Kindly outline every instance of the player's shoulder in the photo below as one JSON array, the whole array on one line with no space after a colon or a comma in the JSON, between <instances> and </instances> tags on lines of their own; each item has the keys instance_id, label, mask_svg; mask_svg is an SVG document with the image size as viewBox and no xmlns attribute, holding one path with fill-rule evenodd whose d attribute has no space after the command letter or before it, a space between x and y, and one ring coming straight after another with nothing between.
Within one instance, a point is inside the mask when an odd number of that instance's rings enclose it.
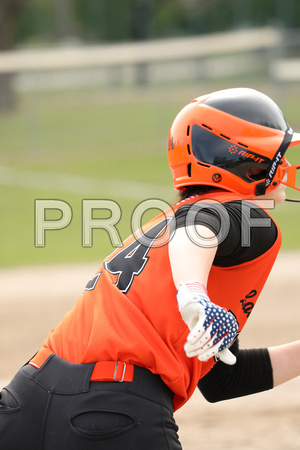
<instances>
[{"instance_id":1,"label":"player's shoulder","mask_svg":"<svg viewBox=\"0 0 300 450\"><path fill-rule=\"evenodd\" d=\"M215 199L202 198L187 202L183 202L177 205L178 206L175 210L175 217L177 220L189 217L193 217L205 214L215 216L219 216L221 220L227 216L236 220L238 219L256 217L266 218L268 217L272 220L268 210L252 199L238 198L234 198L234 197L221 202ZM269 209L273 205L266 204Z\"/></svg>"}]
</instances>

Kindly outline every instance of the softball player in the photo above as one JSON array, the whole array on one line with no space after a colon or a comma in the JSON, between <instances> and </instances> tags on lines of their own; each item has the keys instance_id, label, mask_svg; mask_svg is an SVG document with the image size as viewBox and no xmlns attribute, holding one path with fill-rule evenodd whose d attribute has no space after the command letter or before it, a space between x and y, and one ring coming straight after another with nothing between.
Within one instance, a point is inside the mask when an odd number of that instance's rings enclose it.
<instances>
[{"instance_id":1,"label":"softball player","mask_svg":"<svg viewBox=\"0 0 300 450\"><path fill-rule=\"evenodd\" d=\"M290 166L285 157L285 151L300 143L300 139L287 124L278 106L266 95L250 89L228 89L197 98L181 110L171 126L168 142L168 158L174 181L174 187L180 191L180 199L174 207L149 222L142 231L130 237L104 261L73 308L50 333L41 348L2 391L0 405L0 450L80 449L125 450L181 449L173 413L184 404L198 387L208 401L214 402L267 390L300 374L300 341L278 347L247 350L239 350L238 337L253 309L279 251L281 240L280 230L263 205L267 199L279 204L285 200L285 185L295 187L295 174L298 166Z\"/></svg>"}]
</instances>

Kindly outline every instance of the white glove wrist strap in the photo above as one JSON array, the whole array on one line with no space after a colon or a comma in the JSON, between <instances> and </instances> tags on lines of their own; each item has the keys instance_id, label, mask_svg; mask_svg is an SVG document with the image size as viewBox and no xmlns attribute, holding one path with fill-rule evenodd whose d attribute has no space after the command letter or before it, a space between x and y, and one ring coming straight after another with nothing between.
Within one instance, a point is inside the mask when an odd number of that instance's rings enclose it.
<instances>
[{"instance_id":1,"label":"white glove wrist strap","mask_svg":"<svg viewBox=\"0 0 300 450\"><path fill-rule=\"evenodd\" d=\"M181 282L177 292L177 300L180 312L182 309L183 305L193 302L199 302L203 297L208 300L208 295L206 287L200 282L196 280L192 280L187 282Z\"/></svg>"}]
</instances>

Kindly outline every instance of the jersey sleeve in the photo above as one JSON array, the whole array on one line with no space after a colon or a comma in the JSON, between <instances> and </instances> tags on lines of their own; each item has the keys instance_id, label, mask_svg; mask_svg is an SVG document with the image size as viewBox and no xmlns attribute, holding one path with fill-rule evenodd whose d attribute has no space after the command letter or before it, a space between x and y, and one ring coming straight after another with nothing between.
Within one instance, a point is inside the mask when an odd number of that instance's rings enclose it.
<instances>
[{"instance_id":1,"label":"jersey sleeve","mask_svg":"<svg viewBox=\"0 0 300 450\"><path fill-rule=\"evenodd\" d=\"M221 204L220 208L224 207L226 214L229 219L229 223L227 226L225 236L220 233L222 225L224 227L224 214L220 214L216 208L207 203L204 207L202 202L199 212L195 211L195 204L184 205L176 211L175 215L176 223L176 227L181 227L191 225L203 225L210 229L217 236L223 235L219 242L218 247L214 261L214 265L222 267L228 267L244 263L253 260L269 250L277 239L277 228L271 217L262 209L247 201L237 200ZM193 214L189 214L192 206L194 209Z\"/></svg>"}]
</instances>

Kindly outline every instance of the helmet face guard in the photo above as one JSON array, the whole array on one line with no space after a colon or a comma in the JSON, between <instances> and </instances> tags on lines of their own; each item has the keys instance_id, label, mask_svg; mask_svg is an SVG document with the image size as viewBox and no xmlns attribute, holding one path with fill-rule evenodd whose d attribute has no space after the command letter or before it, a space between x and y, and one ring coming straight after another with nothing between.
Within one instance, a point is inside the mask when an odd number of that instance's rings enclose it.
<instances>
[{"instance_id":1,"label":"helmet face guard","mask_svg":"<svg viewBox=\"0 0 300 450\"><path fill-rule=\"evenodd\" d=\"M300 172L297 171L300 169L300 164L291 165L289 164L284 167L278 166L278 178L280 179L280 183L285 185L298 191L300 191ZM294 133L288 148L290 155L292 151L292 147L300 145L300 133ZM287 199L290 201L297 201L295 200Z\"/></svg>"},{"instance_id":2,"label":"helmet face guard","mask_svg":"<svg viewBox=\"0 0 300 450\"><path fill-rule=\"evenodd\" d=\"M278 106L267 96L251 89L238 88L218 92L197 98L180 111L173 123L170 130L168 144L168 152L169 164L173 174L174 187L181 190L190 185L205 185L221 188L248 196L261 195L276 188L279 182L295 188L296 184L296 173L300 166L289 166L284 156L287 149L300 143L300 135L293 132L286 122Z\"/></svg>"},{"instance_id":3,"label":"helmet face guard","mask_svg":"<svg viewBox=\"0 0 300 450\"><path fill-rule=\"evenodd\" d=\"M277 169L283 164L283 170L286 171L287 164L284 158L285 153L287 150L291 142L293 134L293 130L289 127L288 127L285 133L282 141L278 149L274 155L272 160L269 165L266 175L265 180L256 186L256 195L262 195L266 193L266 189L272 184L276 187L278 184L278 182L281 183L284 177L282 175L282 170ZM272 181L277 173L277 181Z\"/></svg>"},{"instance_id":4,"label":"helmet face guard","mask_svg":"<svg viewBox=\"0 0 300 450\"><path fill-rule=\"evenodd\" d=\"M287 173L287 177L286 181L281 181L281 183L298 191L300 191L300 184L298 179L297 181L297 170L299 170L300 168L300 164L296 165L295 165L288 167L285 171L286 175Z\"/></svg>"}]
</instances>

